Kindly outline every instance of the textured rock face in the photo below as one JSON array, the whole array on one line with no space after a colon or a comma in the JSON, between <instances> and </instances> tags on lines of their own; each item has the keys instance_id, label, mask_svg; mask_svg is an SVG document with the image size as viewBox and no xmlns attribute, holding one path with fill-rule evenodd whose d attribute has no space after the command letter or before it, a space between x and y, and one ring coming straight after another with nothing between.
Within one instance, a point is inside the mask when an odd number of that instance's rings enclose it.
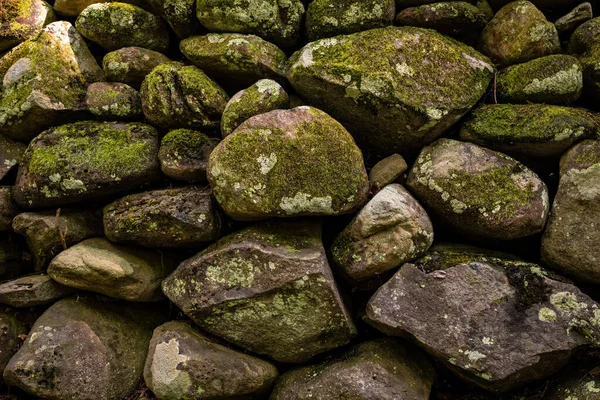
<instances>
[{"instance_id":1,"label":"textured rock face","mask_svg":"<svg viewBox=\"0 0 600 400\"><path fill-rule=\"evenodd\" d=\"M397 180L408 168L407 163L401 155L397 154L393 154L377 163L369 172L369 180L370 186L373 191L376 191Z\"/></svg>"},{"instance_id":2,"label":"textured rock face","mask_svg":"<svg viewBox=\"0 0 600 400\"><path fill-rule=\"evenodd\" d=\"M6 304L13 307L31 307L40 305L51 304L73 293L75 289L61 285L53 280L47 275L39 274L22 277L0 285L0 303Z\"/></svg>"},{"instance_id":3,"label":"textured rock face","mask_svg":"<svg viewBox=\"0 0 600 400\"><path fill-rule=\"evenodd\" d=\"M139 119L142 115L141 102L139 94L136 90L126 84L114 82L108 83L102 82L92 84L88 86L86 96L86 105L91 113L95 115L98 119L109 120L132 120Z\"/></svg>"},{"instance_id":4,"label":"textured rock face","mask_svg":"<svg viewBox=\"0 0 600 400\"><path fill-rule=\"evenodd\" d=\"M434 376L434 370L424 355L418 350L409 345L390 339L381 339L367 342L354 347L340 356L315 365L296 369L284 374L278 383L271 397L272 400L309 399L316 393L322 400L335 400L344 398L360 400L380 400L402 398L420 400L428 400Z\"/></svg>"},{"instance_id":5,"label":"textured rock face","mask_svg":"<svg viewBox=\"0 0 600 400\"><path fill-rule=\"evenodd\" d=\"M585 22L593 18L592 4L585 2L577 6L572 11L560 18L555 22L555 26L558 32L562 36L567 36L580 25Z\"/></svg>"},{"instance_id":6,"label":"textured rock face","mask_svg":"<svg viewBox=\"0 0 600 400\"><path fill-rule=\"evenodd\" d=\"M52 7L44 1L40 0L5 0L2 5L2 19L0 22L0 51L3 51L26 40L39 34L43 27L55 20L55 16Z\"/></svg>"},{"instance_id":7,"label":"textured rock face","mask_svg":"<svg viewBox=\"0 0 600 400\"><path fill-rule=\"evenodd\" d=\"M258 358L235 351L212 341L192 328L189 323L172 321L158 327L154 332L144 371L144 378L148 386L158 398L165 400L252 398L258 398L267 394L278 375L277 369L271 364Z\"/></svg>"},{"instance_id":8,"label":"textured rock face","mask_svg":"<svg viewBox=\"0 0 600 400\"><path fill-rule=\"evenodd\" d=\"M487 58L471 48L449 39L431 30L409 27L391 27L371 30L346 36L324 39L309 44L292 56L288 63L288 78L294 89L312 105L320 108L342 123L353 135L361 147L374 149L386 153L414 151L439 136L471 108L484 93L495 71Z\"/></svg>"},{"instance_id":9,"label":"textured rock face","mask_svg":"<svg viewBox=\"0 0 600 400\"><path fill-rule=\"evenodd\" d=\"M163 283L163 292L204 330L252 352L265 355L277 361L296 363L306 361L315 355L347 343L355 333L355 328L337 290L321 243L320 226L313 222L263 223L231 235L192 258L183 262Z\"/></svg>"},{"instance_id":10,"label":"textured rock face","mask_svg":"<svg viewBox=\"0 0 600 400\"><path fill-rule=\"evenodd\" d=\"M140 47L125 47L106 54L103 59L103 68L107 81L125 83L134 87L139 88L145 77L158 65L171 61L168 57L158 52Z\"/></svg>"},{"instance_id":11,"label":"textured rock face","mask_svg":"<svg viewBox=\"0 0 600 400\"><path fill-rule=\"evenodd\" d=\"M0 135L0 180L4 178L10 171L18 165L26 148L26 145Z\"/></svg>"},{"instance_id":12,"label":"textured rock face","mask_svg":"<svg viewBox=\"0 0 600 400\"><path fill-rule=\"evenodd\" d=\"M574 286L552 277L537 265L523 262L471 248L441 247L414 264L406 264L384 285L376 292L367 305L366 317L369 322L387 334L407 337L419 344L432 355L466 379L490 390L505 391L529 381L550 375L564 365L575 349L595 339L590 333L597 330L598 305Z\"/></svg>"},{"instance_id":13,"label":"textured rock face","mask_svg":"<svg viewBox=\"0 0 600 400\"><path fill-rule=\"evenodd\" d=\"M570 38L568 46L568 51L578 58L583 68L583 85L584 83L583 97L591 103L594 108L598 108L594 105L600 95L600 74L598 73L597 64L600 59L600 40L598 40L598 34L600 31L600 18L594 18L579 26L573 33Z\"/></svg>"},{"instance_id":14,"label":"textured rock face","mask_svg":"<svg viewBox=\"0 0 600 400\"><path fill-rule=\"evenodd\" d=\"M227 215L237 220L253 220L277 216L286 217L312 215L333 215L349 213L355 210L365 202L368 190L367 176L360 151L346 130L335 120L320 110L309 107L298 107L291 110L278 110L256 116L246 121L220 143L211 154L207 174L215 197Z\"/></svg>"}]
</instances>

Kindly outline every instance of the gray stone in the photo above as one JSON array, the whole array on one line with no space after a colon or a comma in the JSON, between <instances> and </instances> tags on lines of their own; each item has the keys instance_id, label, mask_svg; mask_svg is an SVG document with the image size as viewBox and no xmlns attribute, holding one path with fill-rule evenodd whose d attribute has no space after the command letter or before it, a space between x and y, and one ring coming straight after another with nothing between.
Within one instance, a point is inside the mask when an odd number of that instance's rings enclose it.
<instances>
[{"instance_id":1,"label":"gray stone","mask_svg":"<svg viewBox=\"0 0 600 400\"><path fill-rule=\"evenodd\" d=\"M30 275L19 278L0 284L0 303L6 304L13 307L20 308L51 304L73 293L75 289L61 285L53 280L48 275L42 274Z\"/></svg>"},{"instance_id":2,"label":"gray stone","mask_svg":"<svg viewBox=\"0 0 600 400\"><path fill-rule=\"evenodd\" d=\"M589 20L593 17L592 5L588 2L584 2L579 5L567 14L557 20L554 24L560 36L566 36L575 30L579 26L583 23Z\"/></svg>"},{"instance_id":3,"label":"gray stone","mask_svg":"<svg viewBox=\"0 0 600 400\"><path fill-rule=\"evenodd\" d=\"M393 183L407 171L408 167L406 162L402 156L398 154L392 154L392 155L383 159L373 166L369 173L369 183L372 191L376 192L387 185Z\"/></svg>"}]
</instances>

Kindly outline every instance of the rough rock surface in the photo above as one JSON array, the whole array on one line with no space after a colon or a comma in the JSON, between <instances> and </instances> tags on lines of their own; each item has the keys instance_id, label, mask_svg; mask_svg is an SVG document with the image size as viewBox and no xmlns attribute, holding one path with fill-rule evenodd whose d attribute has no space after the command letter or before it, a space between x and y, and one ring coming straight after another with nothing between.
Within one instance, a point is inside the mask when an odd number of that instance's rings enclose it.
<instances>
[{"instance_id":1,"label":"rough rock surface","mask_svg":"<svg viewBox=\"0 0 600 400\"><path fill-rule=\"evenodd\" d=\"M20 212L20 208L16 205L13 199L13 188L9 186L0 186L0 231L6 231L12 229L12 222L14 217Z\"/></svg>"},{"instance_id":2,"label":"rough rock surface","mask_svg":"<svg viewBox=\"0 0 600 400\"><path fill-rule=\"evenodd\" d=\"M7 137L0 135L0 181L14 168L18 165L26 149L26 145L22 143L13 140Z\"/></svg>"},{"instance_id":3,"label":"rough rock surface","mask_svg":"<svg viewBox=\"0 0 600 400\"><path fill-rule=\"evenodd\" d=\"M378 162L369 172L369 181L371 190L375 191L379 190L389 184L394 182L403 174L407 171L408 167L406 162L402 156L398 154L394 154Z\"/></svg>"},{"instance_id":4,"label":"rough rock surface","mask_svg":"<svg viewBox=\"0 0 600 400\"><path fill-rule=\"evenodd\" d=\"M27 334L27 330L23 324L19 320L13 311L3 306L0 310L0 330L2 331L2 335L0 335L0 371L3 371L11 358L17 351L22 342L19 336ZM0 383L4 380L0 377Z\"/></svg>"},{"instance_id":5,"label":"rough rock surface","mask_svg":"<svg viewBox=\"0 0 600 400\"><path fill-rule=\"evenodd\" d=\"M138 47L126 47L107 53L104 57L102 62L103 68L107 81L125 83L135 88L139 88L145 77L158 65L171 61L170 59L161 53L151 50Z\"/></svg>"},{"instance_id":6,"label":"rough rock surface","mask_svg":"<svg viewBox=\"0 0 600 400\"><path fill-rule=\"evenodd\" d=\"M115 82L99 82L88 85L86 96L86 104L90 112L95 115L98 119L107 120L132 120L139 119L142 115L141 100L138 92L134 89L126 84Z\"/></svg>"},{"instance_id":7,"label":"rough rock surface","mask_svg":"<svg viewBox=\"0 0 600 400\"><path fill-rule=\"evenodd\" d=\"M0 303L15 307L31 307L40 305L51 304L73 293L75 289L62 285L51 279L48 275L42 274L35 274L22 277L0 284Z\"/></svg>"},{"instance_id":8,"label":"rough rock surface","mask_svg":"<svg viewBox=\"0 0 600 400\"><path fill-rule=\"evenodd\" d=\"M51 5L42 0L4 0L2 4L2 17L0 20L0 51L3 51L26 40L39 34L44 26L55 21L55 16Z\"/></svg>"},{"instance_id":9,"label":"rough rock surface","mask_svg":"<svg viewBox=\"0 0 600 400\"><path fill-rule=\"evenodd\" d=\"M580 25L585 22L589 20L593 17L592 5L588 2L584 2L577 6L572 11L560 18L554 23L559 35L566 36L576 29Z\"/></svg>"},{"instance_id":10,"label":"rough rock surface","mask_svg":"<svg viewBox=\"0 0 600 400\"><path fill-rule=\"evenodd\" d=\"M598 35L600 32L600 18L594 18L579 26L573 33L570 38L568 46L568 51L579 59L583 69L583 97L589 102L592 107L597 108L596 103L600 95L600 74L597 67L600 57L600 40Z\"/></svg>"},{"instance_id":11,"label":"rough rock surface","mask_svg":"<svg viewBox=\"0 0 600 400\"><path fill-rule=\"evenodd\" d=\"M202 26L198 22L196 15L196 0L138 0L141 7L149 7L152 12L165 20L179 39L183 39L193 35L201 34L202 30Z\"/></svg>"}]
</instances>

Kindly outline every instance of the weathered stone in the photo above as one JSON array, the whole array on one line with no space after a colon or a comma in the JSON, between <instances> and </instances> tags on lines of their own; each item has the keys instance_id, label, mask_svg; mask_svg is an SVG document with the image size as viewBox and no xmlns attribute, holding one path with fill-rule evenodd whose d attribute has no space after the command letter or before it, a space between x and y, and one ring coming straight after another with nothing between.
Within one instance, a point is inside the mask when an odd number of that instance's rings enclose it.
<instances>
[{"instance_id":1,"label":"weathered stone","mask_svg":"<svg viewBox=\"0 0 600 400\"><path fill-rule=\"evenodd\" d=\"M13 168L18 165L25 151L27 146L22 143L14 141L0 134L0 180L4 178Z\"/></svg>"},{"instance_id":2,"label":"weathered stone","mask_svg":"<svg viewBox=\"0 0 600 400\"><path fill-rule=\"evenodd\" d=\"M25 255L21 248L14 242L14 238L9 235L2 235L0 238L0 279L4 280L13 278L19 276L25 264L24 259L25 259Z\"/></svg>"},{"instance_id":3,"label":"weathered stone","mask_svg":"<svg viewBox=\"0 0 600 400\"><path fill-rule=\"evenodd\" d=\"M337 357L329 359L318 364L292 370L284 374L278 382L270 400L308 399L317 394L320 400L351 399L356 400L379 400L400 399L427 400L432 387L435 371L425 356L417 349L393 339L386 338L362 343L354 347Z\"/></svg>"},{"instance_id":4,"label":"weathered stone","mask_svg":"<svg viewBox=\"0 0 600 400\"><path fill-rule=\"evenodd\" d=\"M595 302L572 285L550 275L539 266L476 249L440 245L415 264L406 264L385 284L375 294L367 304L366 320L388 335L407 337L416 342L437 359L466 379L489 390L506 391L530 381L548 376L564 365L576 349L591 342L597 342L600 310Z\"/></svg>"},{"instance_id":5,"label":"weathered stone","mask_svg":"<svg viewBox=\"0 0 600 400\"><path fill-rule=\"evenodd\" d=\"M48 268L48 274L55 281L69 287L97 292L111 297L133 301L143 302L160 300L163 298L160 288L161 281L175 268L174 260L158 251L114 244L103 238L92 238L81 242L58 254L51 262Z\"/></svg>"},{"instance_id":6,"label":"weathered stone","mask_svg":"<svg viewBox=\"0 0 600 400\"><path fill-rule=\"evenodd\" d=\"M221 121L221 133L224 138L230 134L242 123L253 116L269 112L278 109L287 109L289 106L289 98L287 94L280 84L275 81L267 79L263 79L248 88L241 91L235 94L226 105Z\"/></svg>"},{"instance_id":7,"label":"weathered stone","mask_svg":"<svg viewBox=\"0 0 600 400\"><path fill-rule=\"evenodd\" d=\"M386 154L403 153L417 150L443 133L473 106L485 92L494 72L487 58L471 48L430 30L410 27L391 27L371 30L346 36L324 39L310 43L291 57L288 64L288 79L298 93L311 104L327 112L347 127L362 148L374 149Z\"/></svg>"},{"instance_id":8,"label":"weathered stone","mask_svg":"<svg viewBox=\"0 0 600 400\"><path fill-rule=\"evenodd\" d=\"M196 17L196 0L140 0L148 2L152 12L162 17L172 29L179 39L183 39L200 33L202 29Z\"/></svg>"},{"instance_id":9,"label":"weathered stone","mask_svg":"<svg viewBox=\"0 0 600 400\"><path fill-rule=\"evenodd\" d=\"M519 0L510 3L500 9L482 32L480 47L481 51L490 57L493 61L501 66L507 66L512 64L521 63L544 56L560 52L560 43L557 30L552 23L547 21L543 13L536 8L531 2L524 0Z\"/></svg>"},{"instance_id":10,"label":"weathered stone","mask_svg":"<svg viewBox=\"0 0 600 400\"><path fill-rule=\"evenodd\" d=\"M377 191L389 184L395 182L403 173L407 171L408 167L406 162L402 156L398 154L394 154L378 162L369 172L369 183L372 191Z\"/></svg>"},{"instance_id":11,"label":"weathered stone","mask_svg":"<svg viewBox=\"0 0 600 400\"><path fill-rule=\"evenodd\" d=\"M48 275L40 274L22 277L0 284L0 303L6 304L15 307L31 307L40 305L51 304L73 293L75 289L61 285L53 280Z\"/></svg>"},{"instance_id":12,"label":"weathered stone","mask_svg":"<svg viewBox=\"0 0 600 400\"><path fill-rule=\"evenodd\" d=\"M12 229L12 221L15 216L20 213L20 209L17 205L13 200L13 187L7 186L0 186L0 231L4 231Z\"/></svg>"},{"instance_id":13,"label":"weathered stone","mask_svg":"<svg viewBox=\"0 0 600 400\"><path fill-rule=\"evenodd\" d=\"M344 274L357 281L369 279L417 258L423 255L431 245L433 241L433 229L429 218L426 212L416 200L401 185L392 184L385 187L370 200L354 219L334 241L331 251L334 263Z\"/></svg>"},{"instance_id":14,"label":"weathered stone","mask_svg":"<svg viewBox=\"0 0 600 400\"><path fill-rule=\"evenodd\" d=\"M27 339L15 356L11 358L4 372L4 377L7 384L17 387L33 395L48 399L109 400L117 400L125 398L136 388L141 377L153 327L160 323L161 318L142 309L121 303L103 303L83 298L66 298L52 305L35 323Z\"/></svg>"},{"instance_id":15,"label":"weathered stone","mask_svg":"<svg viewBox=\"0 0 600 400\"><path fill-rule=\"evenodd\" d=\"M424 148L410 171L407 184L415 195L427 209L439 217L442 222L462 232L483 238L510 239L520 238L540 232L543 228L547 218L549 206L548 193L546 186L536 174L515 160L503 154L472 144L449 139L440 139L431 145Z\"/></svg>"},{"instance_id":16,"label":"weathered stone","mask_svg":"<svg viewBox=\"0 0 600 400\"><path fill-rule=\"evenodd\" d=\"M27 331L24 325L19 320L13 311L3 306L0 310L0 331L3 333L0 336L0 371L3 371L11 358L17 351L22 342L20 338L21 335L26 335ZM0 383L3 381L1 376L0 378Z\"/></svg>"},{"instance_id":17,"label":"weathered stone","mask_svg":"<svg viewBox=\"0 0 600 400\"><path fill-rule=\"evenodd\" d=\"M197 187L184 187L171 189L157 190L129 195L104 207L104 229L106 237L113 242L122 243L131 243L149 247L195 247L218 239L221 229L221 216L213 204L210 194L210 190Z\"/></svg>"},{"instance_id":18,"label":"weathered stone","mask_svg":"<svg viewBox=\"0 0 600 400\"><path fill-rule=\"evenodd\" d=\"M83 240L93 237L103 235L103 230L101 216L95 212L71 209L63 209L59 211L26 212L18 215L13 219L13 230L24 237L31 253L36 271L43 271L50 261L61 251Z\"/></svg>"},{"instance_id":19,"label":"weathered stone","mask_svg":"<svg viewBox=\"0 0 600 400\"><path fill-rule=\"evenodd\" d=\"M283 222L279 221L259 224L228 236L194 257L181 263L177 270L164 281L162 286L165 294L204 330L258 354L263 354L278 361L296 363L303 362L318 354L347 343L356 332L350 316L343 304L333 279L321 241L320 225L312 221Z\"/></svg>"},{"instance_id":20,"label":"weathered stone","mask_svg":"<svg viewBox=\"0 0 600 400\"><path fill-rule=\"evenodd\" d=\"M145 116L155 126L165 129L185 128L196 129L210 129L217 130L221 116L229 98L220 86L213 81L201 70L194 66L189 66L176 62L168 62L160 65L151 71L144 80L141 87L142 108Z\"/></svg>"},{"instance_id":21,"label":"weathered stone","mask_svg":"<svg viewBox=\"0 0 600 400\"><path fill-rule=\"evenodd\" d=\"M217 34L213 33L205 36L199 36L191 37L180 42L180 50L192 63L229 89L236 91L249 86L261 79L272 79L280 82L284 81L287 57L278 47L254 35L246 35L231 33Z\"/></svg>"},{"instance_id":22,"label":"weathered stone","mask_svg":"<svg viewBox=\"0 0 600 400\"><path fill-rule=\"evenodd\" d=\"M392 25L395 13L395 7L394 0L313 0L308 7L306 15L306 34L308 41L313 41L338 35L355 33L361 31Z\"/></svg>"},{"instance_id":23,"label":"weathered stone","mask_svg":"<svg viewBox=\"0 0 600 400\"><path fill-rule=\"evenodd\" d=\"M170 321L154 330L144 371L144 378L147 385L158 398L164 400L203 400L243 398L248 399L267 395L278 374L276 367L267 362L252 356L235 351L212 341L192 328L189 323L178 321Z\"/></svg>"},{"instance_id":24,"label":"weathered stone","mask_svg":"<svg viewBox=\"0 0 600 400\"><path fill-rule=\"evenodd\" d=\"M597 108L598 99L600 98L600 68L597 68L600 64L600 18L594 18L579 26L572 34L568 46L569 52L578 58L583 68L583 96L588 102L591 107Z\"/></svg>"},{"instance_id":25,"label":"weathered stone","mask_svg":"<svg viewBox=\"0 0 600 400\"><path fill-rule=\"evenodd\" d=\"M0 11L0 51L3 51L28 39L37 36L45 25L54 22L56 18L51 5L42 0L3 0Z\"/></svg>"},{"instance_id":26,"label":"weathered stone","mask_svg":"<svg viewBox=\"0 0 600 400\"><path fill-rule=\"evenodd\" d=\"M0 58L0 77L3 77L0 99L0 130L2 134L17 140L27 142L47 128L61 124L82 116L85 109L85 96L87 84L104 79L102 71L88 49L81 35L66 20L50 24L43 29L40 35L24 42Z\"/></svg>"},{"instance_id":27,"label":"weathered stone","mask_svg":"<svg viewBox=\"0 0 600 400\"><path fill-rule=\"evenodd\" d=\"M203 182L207 182L206 170L210 154L219 143L219 139L210 137L200 132L186 129L177 129L170 132L163 137L158 155L162 172L170 178L183 181L190 183Z\"/></svg>"},{"instance_id":28,"label":"weathered stone","mask_svg":"<svg viewBox=\"0 0 600 400\"><path fill-rule=\"evenodd\" d=\"M570 12L557 20L554 24L560 36L566 36L575 30L579 26L583 23L593 18L592 5L588 2L584 2L577 6Z\"/></svg>"},{"instance_id":29,"label":"weathered stone","mask_svg":"<svg viewBox=\"0 0 600 400\"><path fill-rule=\"evenodd\" d=\"M54 11L63 16L72 17L77 17L84 9L93 4L107 2L113 0L54 0L53 5ZM149 8L148 0L122 0L121 2L135 5L139 7L145 8Z\"/></svg>"},{"instance_id":30,"label":"weathered stone","mask_svg":"<svg viewBox=\"0 0 600 400\"><path fill-rule=\"evenodd\" d=\"M497 105L484 105L474 110L469 119L462 125L460 133L461 140L472 142L476 144L513 155L523 155L541 157L559 157L573 144L583 139L597 136L600 132L599 118L584 109L539 104L519 105Z\"/></svg>"},{"instance_id":31,"label":"weathered stone","mask_svg":"<svg viewBox=\"0 0 600 400\"><path fill-rule=\"evenodd\" d=\"M169 58L158 52L138 47L126 47L115 51L107 53L103 59L103 69L108 81L120 82L125 83L135 88L139 88L146 76L158 65L171 61Z\"/></svg>"},{"instance_id":32,"label":"weathered stone","mask_svg":"<svg viewBox=\"0 0 600 400\"><path fill-rule=\"evenodd\" d=\"M197 17L203 26L213 32L230 32L250 34L254 34L280 46L287 47L295 46L300 37L300 29L305 9L301 0L276 1L270 0L251 0L241 3L236 0L197 0Z\"/></svg>"},{"instance_id":33,"label":"weathered stone","mask_svg":"<svg viewBox=\"0 0 600 400\"><path fill-rule=\"evenodd\" d=\"M90 112L100 119L107 120L126 120L139 119L142 115L141 100L138 92L130 86L122 83L114 82L101 82L88 85L86 96L86 104Z\"/></svg>"},{"instance_id":34,"label":"weathered stone","mask_svg":"<svg viewBox=\"0 0 600 400\"><path fill-rule=\"evenodd\" d=\"M360 207L366 200L368 192L368 183L361 153L348 133L339 123L325 113L315 108L303 106L290 110L277 110L250 118L222 141L211 154L207 174L215 197L227 215L236 220L253 220L278 216L331 215L351 213Z\"/></svg>"},{"instance_id":35,"label":"weathered stone","mask_svg":"<svg viewBox=\"0 0 600 400\"><path fill-rule=\"evenodd\" d=\"M544 398L548 400L572 400L576 399L595 400L600 400L600 378L597 373L600 363L597 356L593 353L589 355L589 359L577 360L575 361L553 380L549 382L549 388L544 393Z\"/></svg>"},{"instance_id":36,"label":"weathered stone","mask_svg":"<svg viewBox=\"0 0 600 400\"><path fill-rule=\"evenodd\" d=\"M111 51L126 47L137 46L161 52L167 50L169 43L169 32L167 27L161 19L139 7L129 4L117 2L91 4L78 15L75 25L77 29L85 38L98 44L106 50Z\"/></svg>"},{"instance_id":37,"label":"weathered stone","mask_svg":"<svg viewBox=\"0 0 600 400\"><path fill-rule=\"evenodd\" d=\"M88 121L60 126L47 130L33 140L25 153L20 167L14 192L14 197L17 203L24 208L48 207L73 203L85 200L95 200L102 196L107 196L127 191L134 187L153 182L160 178L160 171L157 157L158 149L158 135L155 129L149 125L138 123L105 123Z\"/></svg>"}]
</instances>

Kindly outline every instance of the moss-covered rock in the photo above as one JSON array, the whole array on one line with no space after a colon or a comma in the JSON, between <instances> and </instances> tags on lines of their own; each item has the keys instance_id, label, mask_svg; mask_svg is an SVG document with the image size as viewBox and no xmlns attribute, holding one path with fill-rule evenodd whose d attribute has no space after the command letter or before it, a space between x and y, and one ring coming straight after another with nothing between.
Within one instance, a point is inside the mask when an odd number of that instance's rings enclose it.
<instances>
[{"instance_id":1,"label":"moss-covered rock","mask_svg":"<svg viewBox=\"0 0 600 400\"><path fill-rule=\"evenodd\" d=\"M461 126L460 139L512 155L522 155L540 157L558 157L576 142L586 138L595 137L600 133L600 120L586 109L537 104L522 105L502 104L484 105L474 110L469 119Z\"/></svg>"},{"instance_id":2,"label":"moss-covered rock","mask_svg":"<svg viewBox=\"0 0 600 400\"><path fill-rule=\"evenodd\" d=\"M273 79L280 82L284 81L287 57L278 47L254 35L246 35L231 33L216 34L212 33L205 36L194 36L180 42L180 50L191 62L229 89L238 90L249 86L261 79Z\"/></svg>"},{"instance_id":3,"label":"moss-covered rock","mask_svg":"<svg viewBox=\"0 0 600 400\"><path fill-rule=\"evenodd\" d=\"M512 64L521 63L540 57L560 52L560 42L557 30L553 24L547 20L543 13L536 8L532 3L526 0L518 0L510 3L500 9L482 32L480 47L481 51L490 57L493 61L501 66L507 66Z\"/></svg>"},{"instance_id":4,"label":"moss-covered rock","mask_svg":"<svg viewBox=\"0 0 600 400\"><path fill-rule=\"evenodd\" d=\"M19 321L18 317L14 311L6 307L2 307L0 310L0 329L3 333L0 337L0 347L2 350L0 353L0 371L3 371L11 358L18 350L22 342L20 338L23 335L27 335L28 331L21 321ZM0 377L0 383L4 380Z\"/></svg>"},{"instance_id":5,"label":"moss-covered rock","mask_svg":"<svg viewBox=\"0 0 600 400\"><path fill-rule=\"evenodd\" d=\"M109 123L87 121L64 125L45 131L33 140L25 153L18 173L14 196L17 203L25 208L37 208L68 204L86 200L95 200L102 196L108 196L124 192L132 188L153 182L161 177L157 155L158 151L158 135L155 129L148 125L139 123Z\"/></svg>"},{"instance_id":6,"label":"moss-covered rock","mask_svg":"<svg viewBox=\"0 0 600 400\"><path fill-rule=\"evenodd\" d=\"M583 96L588 103L590 107L598 109L598 99L600 99L600 68L598 68L600 61L600 18L594 18L579 26L572 34L568 46L569 52L578 58L583 68Z\"/></svg>"},{"instance_id":7,"label":"moss-covered rock","mask_svg":"<svg viewBox=\"0 0 600 400\"><path fill-rule=\"evenodd\" d=\"M544 227L549 209L548 191L542 180L533 172L515 160L503 154L472 144L449 139L441 139L424 148L410 171L407 184L419 200L444 223L460 231L483 238L508 239L520 238L540 232Z\"/></svg>"},{"instance_id":8,"label":"moss-covered rock","mask_svg":"<svg viewBox=\"0 0 600 400\"><path fill-rule=\"evenodd\" d=\"M5 135L14 139L27 142L43 130L81 116L85 108L85 94L87 84L102 80L103 74L79 33L66 20L47 25L38 36L24 42L0 58L0 76L3 80L0 96L0 131Z\"/></svg>"},{"instance_id":9,"label":"moss-covered rock","mask_svg":"<svg viewBox=\"0 0 600 400\"><path fill-rule=\"evenodd\" d=\"M583 84L582 67L576 58L568 55L549 55L521 64L510 66L500 71L497 77L497 98L500 102L513 103L536 103L568 105L578 100L582 92Z\"/></svg>"},{"instance_id":10,"label":"moss-covered rock","mask_svg":"<svg viewBox=\"0 0 600 400\"><path fill-rule=\"evenodd\" d=\"M277 110L253 117L246 121L220 143L211 154L207 174L215 197L227 215L238 220L253 220L278 216L331 215L351 213L361 206L366 200L368 192L368 181L361 153L346 130L326 113L314 108L304 106L289 110Z\"/></svg>"},{"instance_id":11,"label":"moss-covered rock","mask_svg":"<svg viewBox=\"0 0 600 400\"><path fill-rule=\"evenodd\" d=\"M92 4L84 9L78 16L75 24L78 31L87 39L97 43L108 51L116 50L124 47L137 46L158 51L165 51L169 44L169 30L161 19L139 7L130 4L115 2Z\"/></svg>"},{"instance_id":12,"label":"moss-covered rock","mask_svg":"<svg viewBox=\"0 0 600 400\"><path fill-rule=\"evenodd\" d=\"M163 18L174 32L180 40L191 36L200 34L202 30L202 26L198 22L196 15L196 0L140 0L148 3L153 13Z\"/></svg>"},{"instance_id":13,"label":"moss-covered rock","mask_svg":"<svg viewBox=\"0 0 600 400\"><path fill-rule=\"evenodd\" d=\"M167 129L183 128L217 130L220 122L221 116L229 98L223 89L206 75L203 71L194 66L189 66L176 62L169 62L158 66L145 78L140 91L144 115L154 125L160 128Z\"/></svg>"},{"instance_id":14,"label":"moss-covered rock","mask_svg":"<svg viewBox=\"0 0 600 400\"><path fill-rule=\"evenodd\" d=\"M53 4L53 8L55 12L63 16L70 17L77 17L84 9L93 4L100 3L108 2L114 0L54 0ZM149 0L122 0L119 2L125 3L132 4L145 9L149 9L150 7Z\"/></svg>"},{"instance_id":15,"label":"moss-covered rock","mask_svg":"<svg viewBox=\"0 0 600 400\"><path fill-rule=\"evenodd\" d=\"M106 54L103 59L103 70L108 81L125 83L135 88L139 88L146 76L158 65L171 61L169 58L158 52L138 47L126 47Z\"/></svg>"},{"instance_id":16,"label":"moss-covered rock","mask_svg":"<svg viewBox=\"0 0 600 400\"><path fill-rule=\"evenodd\" d=\"M300 38L300 30L305 10L302 0L288 0L284 1L272 0L197 0L197 18L204 27L213 32L229 32L251 34L259 36L279 46L288 47L294 46Z\"/></svg>"},{"instance_id":17,"label":"moss-covered rock","mask_svg":"<svg viewBox=\"0 0 600 400\"><path fill-rule=\"evenodd\" d=\"M350 315L343 304L337 289L321 242L320 225L313 221L279 221L255 225L226 237L201 253L181 263L177 270L163 282L163 292L204 330L250 351L267 356L278 361L295 363L304 362L316 355L349 342L355 331Z\"/></svg>"},{"instance_id":18,"label":"moss-covered rock","mask_svg":"<svg viewBox=\"0 0 600 400\"><path fill-rule=\"evenodd\" d=\"M444 132L472 107L486 91L494 71L487 58L469 47L431 30L409 27L391 27L371 30L350 35L324 39L310 43L291 57L288 64L288 79L299 94L311 104L329 113L346 127L353 135L361 147L374 149L386 153L416 151L424 144L433 140Z\"/></svg>"},{"instance_id":19,"label":"moss-covered rock","mask_svg":"<svg viewBox=\"0 0 600 400\"><path fill-rule=\"evenodd\" d=\"M275 81L267 79L262 79L250 87L235 94L226 105L221 121L221 133L224 138L229 135L242 123L253 116L261 114L278 109L287 109L289 106L289 97L281 85Z\"/></svg>"},{"instance_id":20,"label":"moss-covered rock","mask_svg":"<svg viewBox=\"0 0 600 400\"><path fill-rule=\"evenodd\" d=\"M25 151L27 146L24 144L13 140L0 134L0 181L14 168L18 165Z\"/></svg>"},{"instance_id":21,"label":"moss-covered rock","mask_svg":"<svg viewBox=\"0 0 600 400\"><path fill-rule=\"evenodd\" d=\"M154 330L144 371L145 382L155 395L162 400L189 400L244 399L265 398L278 375L276 367L270 363L216 343L192 328L191 324L183 321L170 321Z\"/></svg>"},{"instance_id":22,"label":"moss-covered rock","mask_svg":"<svg viewBox=\"0 0 600 400\"><path fill-rule=\"evenodd\" d=\"M0 284L0 303L6 304L13 307L20 308L51 304L73 293L75 289L67 287L56 282L47 275L43 274L36 274L22 277Z\"/></svg>"},{"instance_id":23,"label":"moss-covered rock","mask_svg":"<svg viewBox=\"0 0 600 400\"><path fill-rule=\"evenodd\" d=\"M20 213L20 209L14 201L13 198L13 187L9 186L0 186L0 231L12 230L12 221L15 216Z\"/></svg>"},{"instance_id":24,"label":"moss-covered rock","mask_svg":"<svg viewBox=\"0 0 600 400\"><path fill-rule=\"evenodd\" d=\"M114 82L99 82L88 85L86 96L86 104L90 112L98 118L105 120L134 120L139 119L142 115L141 100L138 92L130 86L122 83Z\"/></svg>"},{"instance_id":25,"label":"moss-covered rock","mask_svg":"<svg viewBox=\"0 0 600 400\"><path fill-rule=\"evenodd\" d=\"M393 0L314 0L308 6L306 17L306 36L309 41L313 41L338 35L355 33L361 31L387 26L392 24L395 13L395 4Z\"/></svg>"},{"instance_id":26,"label":"moss-covered rock","mask_svg":"<svg viewBox=\"0 0 600 400\"><path fill-rule=\"evenodd\" d=\"M589 20L593 17L592 5L588 2L584 2L577 6L567 14L560 18L554 23L556 28L558 32L561 37L566 37L570 34L579 26L583 23Z\"/></svg>"},{"instance_id":27,"label":"moss-covered rock","mask_svg":"<svg viewBox=\"0 0 600 400\"><path fill-rule=\"evenodd\" d=\"M55 21L56 17L51 6L43 0L4 0L0 7L0 51L3 51L30 38L37 36L45 25Z\"/></svg>"}]
</instances>

